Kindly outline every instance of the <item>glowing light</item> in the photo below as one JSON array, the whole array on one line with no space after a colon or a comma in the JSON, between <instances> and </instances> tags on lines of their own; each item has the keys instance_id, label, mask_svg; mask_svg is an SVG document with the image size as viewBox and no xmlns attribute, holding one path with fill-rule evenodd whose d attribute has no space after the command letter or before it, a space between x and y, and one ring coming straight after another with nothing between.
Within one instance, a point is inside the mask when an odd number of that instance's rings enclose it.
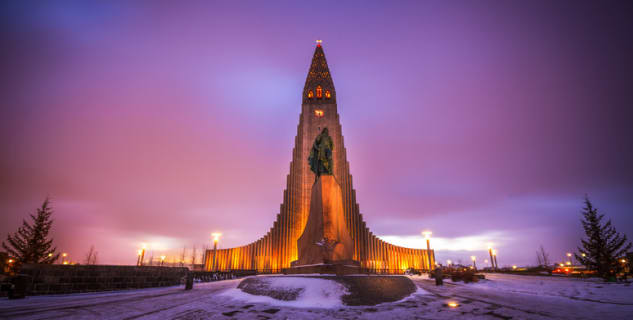
<instances>
[{"instance_id":1,"label":"glowing light","mask_svg":"<svg viewBox=\"0 0 633 320\"><path fill-rule=\"evenodd\" d=\"M63 258L64 257L67 257L67 253L62 253Z\"/></svg>"},{"instance_id":2,"label":"glowing light","mask_svg":"<svg viewBox=\"0 0 633 320\"><path fill-rule=\"evenodd\" d=\"M571 265L571 262L569 261L566 262L567 265Z\"/></svg>"},{"instance_id":3,"label":"glowing light","mask_svg":"<svg viewBox=\"0 0 633 320\"><path fill-rule=\"evenodd\" d=\"M324 111L322 110L316 109L315 111L314 109L315 116L320 117L322 117L324 115Z\"/></svg>"},{"instance_id":4,"label":"glowing light","mask_svg":"<svg viewBox=\"0 0 633 320\"><path fill-rule=\"evenodd\" d=\"M143 251L144 250L138 249L140 250L137 250L138 255L141 256Z\"/></svg>"},{"instance_id":5,"label":"glowing light","mask_svg":"<svg viewBox=\"0 0 633 320\"><path fill-rule=\"evenodd\" d=\"M497 250L496 249L492 251L493 256L496 256L497 254Z\"/></svg>"},{"instance_id":6,"label":"glowing light","mask_svg":"<svg viewBox=\"0 0 633 320\"><path fill-rule=\"evenodd\" d=\"M222 235L222 233L212 233L211 235L213 238L213 242L216 243L220 240L219 239Z\"/></svg>"},{"instance_id":7,"label":"glowing light","mask_svg":"<svg viewBox=\"0 0 633 320\"><path fill-rule=\"evenodd\" d=\"M143 250L147 249L147 245L144 243L142 243L142 246L141 246Z\"/></svg>"},{"instance_id":8,"label":"glowing light","mask_svg":"<svg viewBox=\"0 0 633 320\"><path fill-rule=\"evenodd\" d=\"M573 255L571 253L567 253L567 257L571 257Z\"/></svg>"},{"instance_id":9,"label":"glowing light","mask_svg":"<svg viewBox=\"0 0 633 320\"><path fill-rule=\"evenodd\" d=\"M63 264L66 265L68 264L68 261L64 261Z\"/></svg>"},{"instance_id":10,"label":"glowing light","mask_svg":"<svg viewBox=\"0 0 633 320\"><path fill-rule=\"evenodd\" d=\"M8 259L8 263L10 264L14 262L14 260L12 259Z\"/></svg>"},{"instance_id":11,"label":"glowing light","mask_svg":"<svg viewBox=\"0 0 633 320\"><path fill-rule=\"evenodd\" d=\"M491 250L493 245L494 244L490 242L489 244L488 242L488 249Z\"/></svg>"},{"instance_id":12,"label":"glowing light","mask_svg":"<svg viewBox=\"0 0 633 320\"><path fill-rule=\"evenodd\" d=\"M485 258L484 263L488 263L488 260L486 259Z\"/></svg>"},{"instance_id":13,"label":"glowing light","mask_svg":"<svg viewBox=\"0 0 633 320\"><path fill-rule=\"evenodd\" d=\"M52 257L53 255L54 254L50 253L49 252L48 257Z\"/></svg>"},{"instance_id":14,"label":"glowing light","mask_svg":"<svg viewBox=\"0 0 633 320\"><path fill-rule=\"evenodd\" d=\"M512 268L515 269L518 267L515 265L513 265Z\"/></svg>"},{"instance_id":15,"label":"glowing light","mask_svg":"<svg viewBox=\"0 0 633 320\"><path fill-rule=\"evenodd\" d=\"M562 263L559 264L560 267L564 267L564 264Z\"/></svg>"},{"instance_id":16,"label":"glowing light","mask_svg":"<svg viewBox=\"0 0 633 320\"><path fill-rule=\"evenodd\" d=\"M317 46L321 46L322 42L322 40L316 40L316 42Z\"/></svg>"},{"instance_id":17,"label":"glowing light","mask_svg":"<svg viewBox=\"0 0 633 320\"><path fill-rule=\"evenodd\" d=\"M164 261L166 257L165 255L161 255L160 257L162 262L163 261Z\"/></svg>"},{"instance_id":18,"label":"glowing light","mask_svg":"<svg viewBox=\"0 0 633 320\"><path fill-rule=\"evenodd\" d=\"M312 90L311 89L308 93L308 98L313 98L314 94Z\"/></svg>"},{"instance_id":19,"label":"glowing light","mask_svg":"<svg viewBox=\"0 0 633 320\"><path fill-rule=\"evenodd\" d=\"M459 306L460 305L456 302L449 302L447 305L452 308L455 308Z\"/></svg>"},{"instance_id":20,"label":"glowing light","mask_svg":"<svg viewBox=\"0 0 633 320\"><path fill-rule=\"evenodd\" d=\"M424 231L423 230L422 235L424 235L425 239L430 239L432 234L432 232L430 231Z\"/></svg>"},{"instance_id":21,"label":"glowing light","mask_svg":"<svg viewBox=\"0 0 633 320\"><path fill-rule=\"evenodd\" d=\"M447 265L449 265L453 262L451 260L447 260Z\"/></svg>"},{"instance_id":22,"label":"glowing light","mask_svg":"<svg viewBox=\"0 0 633 320\"><path fill-rule=\"evenodd\" d=\"M622 263L626 263L626 260L625 259L621 259L621 261Z\"/></svg>"},{"instance_id":23,"label":"glowing light","mask_svg":"<svg viewBox=\"0 0 633 320\"><path fill-rule=\"evenodd\" d=\"M331 94L329 90L326 90L325 95L325 97L329 99L330 97L331 99Z\"/></svg>"},{"instance_id":24,"label":"glowing light","mask_svg":"<svg viewBox=\"0 0 633 320\"><path fill-rule=\"evenodd\" d=\"M476 261L476 256L471 256L471 260L474 261Z\"/></svg>"},{"instance_id":25,"label":"glowing light","mask_svg":"<svg viewBox=\"0 0 633 320\"><path fill-rule=\"evenodd\" d=\"M586 257L586 254L584 253L581 254L582 257Z\"/></svg>"},{"instance_id":26,"label":"glowing light","mask_svg":"<svg viewBox=\"0 0 633 320\"><path fill-rule=\"evenodd\" d=\"M316 97L318 98L322 98L322 88L319 84L319 86L317 86L316 91Z\"/></svg>"}]
</instances>

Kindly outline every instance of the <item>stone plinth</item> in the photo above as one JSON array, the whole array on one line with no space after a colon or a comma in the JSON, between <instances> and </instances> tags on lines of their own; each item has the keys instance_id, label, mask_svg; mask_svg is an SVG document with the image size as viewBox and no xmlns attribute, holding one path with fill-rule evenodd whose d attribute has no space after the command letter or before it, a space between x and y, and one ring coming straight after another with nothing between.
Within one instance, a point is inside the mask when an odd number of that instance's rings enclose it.
<instances>
[{"instance_id":1,"label":"stone plinth","mask_svg":"<svg viewBox=\"0 0 633 320\"><path fill-rule=\"evenodd\" d=\"M289 268L282 269L284 274L333 274L341 276L344 275L359 274L361 270L360 267L360 263L357 261L350 260L348 261L337 261L334 263L328 263L312 265L296 265Z\"/></svg>"},{"instance_id":2,"label":"stone plinth","mask_svg":"<svg viewBox=\"0 0 633 320\"><path fill-rule=\"evenodd\" d=\"M310 269L326 270L346 269L344 265L357 269L359 264L353 260L354 244L345 225L341 188L333 175L323 175L318 177L312 188L309 216L304 231L297 241L298 249L298 259L290 264L292 269L302 266L307 266L299 269ZM322 265L339 265L339 267L326 267ZM315 272L319 273L337 273L335 272Z\"/></svg>"}]
</instances>

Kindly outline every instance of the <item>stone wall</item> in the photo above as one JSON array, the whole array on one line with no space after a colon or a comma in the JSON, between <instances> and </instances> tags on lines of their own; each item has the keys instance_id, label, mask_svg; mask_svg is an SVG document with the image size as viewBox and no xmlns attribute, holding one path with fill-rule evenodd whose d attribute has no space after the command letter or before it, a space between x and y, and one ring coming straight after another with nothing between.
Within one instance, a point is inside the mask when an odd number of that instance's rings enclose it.
<instances>
[{"instance_id":1,"label":"stone wall","mask_svg":"<svg viewBox=\"0 0 633 320\"><path fill-rule=\"evenodd\" d=\"M25 274L31 277L31 284L28 290L28 295L57 294L135 289L178 285L184 282L184 277L188 274L188 269L183 267L131 266L72 265L44 265L28 264L21 267L20 274Z\"/></svg>"}]
</instances>

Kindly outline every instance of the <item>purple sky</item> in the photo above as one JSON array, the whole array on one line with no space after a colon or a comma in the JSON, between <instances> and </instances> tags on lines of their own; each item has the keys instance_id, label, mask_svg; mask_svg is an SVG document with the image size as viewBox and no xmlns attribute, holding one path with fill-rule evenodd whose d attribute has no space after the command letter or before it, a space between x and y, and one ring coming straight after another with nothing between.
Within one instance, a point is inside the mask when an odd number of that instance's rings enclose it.
<instances>
[{"instance_id":1,"label":"purple sky","mask_svg":"<svg viewBox=\"0 0 633 320\"><path fill-rule=\"evenodd\" d=\"M175 3L112 1L95 3L6 1L1 4L2 100L0 114L0 238L16 230L22 220L50 194L55 210L54 236L58 247L79 261L94 243L102 263L133 264L139 243L148 242L155 253L172 254L183 246L204 245L212 231L223 231L222 248L246 244L260 237L270 228L281 203L299 116L302 90L316 39L322 39L337 91L338 106L359 204L371 231L391 242L420 248L420 230L432 229L438 259L466 260L473 254L482 262L489 240L499 249L499 265L535 263L534 251L542 243L556 260L579 243L581 199L585 193L613 220L618 230L633 238L633 9L630 2L520 3L507 1L382 3L320 2L192 2L176 7Z\"/></svg>"}]
</instances>

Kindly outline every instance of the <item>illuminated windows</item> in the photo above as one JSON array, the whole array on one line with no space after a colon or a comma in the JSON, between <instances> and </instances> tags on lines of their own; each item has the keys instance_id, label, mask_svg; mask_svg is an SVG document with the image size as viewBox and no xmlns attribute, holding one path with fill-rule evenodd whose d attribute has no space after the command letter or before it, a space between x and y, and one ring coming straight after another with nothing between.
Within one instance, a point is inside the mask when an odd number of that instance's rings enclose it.
<instances>
[{"instance_id":1,"label":"illuminated windows","mask_svg":"<svg viewBox=\"0 0 633 320\"><path fill-rule=\"evenodd\" d=\"M328 100L329 99L331 98L331 94L329 90L326 90L325 92L325 96Z\"/></svg>"},{"instance_id":2,"label":"illuminated windows","mask_svg":"<svg viewBox=\"0 0 633 320\"><path fill-rule=\"evenodd\" d=\"M322 88L319 84L319 86L317 86L316 90L316 94L317 98L322 98Z\"/></svg>"},{"instance_id":3,"label":"illuminated windows","mask_svg":"<svg viewBox=\"0 0 633 320\"><path fill-rule=\"evenodd\" d=\"M314 112L316 117L323 117L324 115L324 111L319 109L315 109Z\"/></svg>"},{"instance_id":4,"label":"illuminated windows","mask_svg":"<svg viewBox=\"0 0 633 320\"><path fill-rule=\"evenodd\" d=\"M312 90L311 89L308 93L308 98L313 98L314 95Z\"/></svg>"}]
</instances>

